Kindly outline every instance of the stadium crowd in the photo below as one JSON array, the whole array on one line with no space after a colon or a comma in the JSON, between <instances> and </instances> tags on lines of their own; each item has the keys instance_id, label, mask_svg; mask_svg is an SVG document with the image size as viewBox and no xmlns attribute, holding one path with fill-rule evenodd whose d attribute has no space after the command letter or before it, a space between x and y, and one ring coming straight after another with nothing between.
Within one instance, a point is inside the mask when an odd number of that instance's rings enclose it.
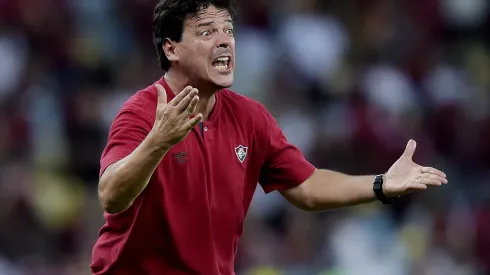
<instances>
[{"instance_id":1,"label":"stadium crowd","mask_svg":"<svg viewBox=\"0 0 490 275\"><path fill-rule=\"evenodd\" d=\"M236 23L237 69L234 90L262 102L275 116L289 140L301 149L309 160L317 166L354 174L385 172L401 153L409 138L418 140L415 161L440 168L447 172L450 184L437 190L406 196L390 207L376 203L330 212L311 214L294 209L277 193L265 195L259 186L249 212L236 263L237 274L433 275L490 275L490 2L483 0L330 0L243 0ZM144 0L2 0L0 4L0 225L0 275L89 274L91 249L103 220L96 193L100 157L111 122L121 105L131 94L157 80L161 75L151 38L152 11L156 1Z\"/></svg>"}]
</instances>

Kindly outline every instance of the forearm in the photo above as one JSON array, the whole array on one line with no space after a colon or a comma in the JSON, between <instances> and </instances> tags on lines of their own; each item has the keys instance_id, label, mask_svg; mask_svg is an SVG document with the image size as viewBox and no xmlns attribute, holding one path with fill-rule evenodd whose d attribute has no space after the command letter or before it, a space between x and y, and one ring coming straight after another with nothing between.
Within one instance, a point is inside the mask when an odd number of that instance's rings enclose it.
<instances>
[{"instance_id":1,"label":"forearm","mask_svg":"<svg viewBox=\"0 0 490 275\"><path fill-rule=\"evenodd\" d=\"M151 132L146 138L131 154L108 167L100 179L99 184L99 199L105 211L109 213L118 213L123 211L130 207L134 201L146 187L150 179L156 168L164 156L168 151L169 147L163 147L159 146Z\"/></svg>"},{"instance_id":2,"label":"forearm","mask_svg":"<svg viewBox=\"0 0 490 275\"><path fill-rule=\"evenodd\" d=\"M372 175L368 176L352 176L332 171L316 169L310 177L298 186L281 191L284 197L298 208L309 211L320 211L355 205L370 202L377 198L374 190L374 183L376 176ZM423 167L413 162L412 158L416 147L416 142L410 139L403 154L388 170L383 176L382 185L382 193L375 192L379 195L384 195L385 198L379 197L385 203L391 201L387 198L395 198L401 195L406 194L414 190L424 190L431 186L439 186L449 183L444 172L431 167ZM381 185L377 185L378 189Z\"/></svg>"},{"instance_id":3,"label":"forearm","mask_svg":"<svg viewBox=\"0 0 490 275\"><path fill-rule=\"evenodd\" d=\"M310 209L312 211L321 211L344 207L370 202L376 199L373 189L374 175L364 176L353 176L328 170L319 170L321 169L315 171L308 181L308 193Z\"/></svg>"}]
</instances>

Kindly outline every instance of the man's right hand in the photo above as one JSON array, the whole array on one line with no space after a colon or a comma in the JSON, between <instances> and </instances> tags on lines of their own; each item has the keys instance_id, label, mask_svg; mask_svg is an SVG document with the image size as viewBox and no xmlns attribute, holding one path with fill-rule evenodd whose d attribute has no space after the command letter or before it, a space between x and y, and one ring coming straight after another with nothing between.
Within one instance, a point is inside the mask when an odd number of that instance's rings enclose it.
<instances>
[{"instance_id":1,"label":"man's right hand","mask_svg":"<svg viewBox=\"0 0 490 275\"><path fill-rule=\"evenodd\" d=\"M159 84L155 84L158 94L158 99L156 111L156 119L152 130L152 134L155 138L155 140L159 147L168 149L182 140L188 135L192 128L196 126L202 119L203 115L200 113L192 117L196 109L199 99L198 94L198 90L189 86L179 93L171 101L167 103L167 95L163 86Z\"/></svg>"},{"instance_id":2,"label":"man's right hand","mask_svg":"<svg viewBox=\"0 0 490 275\"><path fill-rule=\"evenodd\" d=\"M122 159L108 166L102 175L99 181L99 199L105 211L112 214L119 213L129 208L146 187L156 168L170 148L182 140L188 135L192 128L198 124L203 118L202 114L198 114L191 118L196 109L199 99L198 94L198 90L188 86L172 100L167 103L166 91L162 86L157 84L158 100L154 125L150 132L137 148L130 154ZM122 133L121 135L133 138L131 133ZM119 122L114 125L120 125Z\"/></svg>"}]
</instances>

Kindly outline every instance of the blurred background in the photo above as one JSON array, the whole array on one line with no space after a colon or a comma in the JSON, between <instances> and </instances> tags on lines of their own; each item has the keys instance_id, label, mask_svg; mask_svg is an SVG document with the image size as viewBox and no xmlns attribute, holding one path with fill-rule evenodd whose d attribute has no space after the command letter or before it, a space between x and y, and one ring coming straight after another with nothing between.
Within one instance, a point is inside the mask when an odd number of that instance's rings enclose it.
<instances>
[{"instance_id":1,"label":"blurred background","mask_svg":"<svg viewBox=\"0 0 490 275\"><path fill-rule=\"evenodd\" d=\"M415 162L438 167L448 173L450 185L407 196L390 207L377 203L341 210L314 214L297 211L276 193L265 195L259 186L250 209L236 264L237 274L424 275L490 275L490 2L486 0L242 0L236 28L237 72L233 90L264 103L277 119L290 141L301 149L309 160L317 166L354 174L383 173L400 156L409 138L418 140ZM0 225L0 275L88 275L92 248L103 220L96 193L100 157L111 122L123 102L134 92L151 84L162 75L152 43L151 26L154 0L0 0Z\"/></svg>"}]
</instances>

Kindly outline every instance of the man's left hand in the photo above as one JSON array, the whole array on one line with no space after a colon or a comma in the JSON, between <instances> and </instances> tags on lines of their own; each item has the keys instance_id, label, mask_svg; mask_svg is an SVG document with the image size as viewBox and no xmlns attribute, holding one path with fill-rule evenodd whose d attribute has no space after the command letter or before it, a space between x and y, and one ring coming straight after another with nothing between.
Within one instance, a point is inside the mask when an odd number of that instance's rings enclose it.
<instances>
[{"instance_id":1,"label":"man's left hand","mask_svg":"<svg viewBox=\"0 0 490 275\"><path fill-rule=\"evenodd\" d=\"M410 192L416 190L423 190L428 188L428 186L440 186L443 184L447 184L448 181L445 173L434 168L421 166L413 162L412 158L415 152L416 147L416 143L414 140L410 140L402 156L393 164L385 175L383 186L383 191L386 197L394 197L409 193Z\"/></svg>"}]
</instances>

